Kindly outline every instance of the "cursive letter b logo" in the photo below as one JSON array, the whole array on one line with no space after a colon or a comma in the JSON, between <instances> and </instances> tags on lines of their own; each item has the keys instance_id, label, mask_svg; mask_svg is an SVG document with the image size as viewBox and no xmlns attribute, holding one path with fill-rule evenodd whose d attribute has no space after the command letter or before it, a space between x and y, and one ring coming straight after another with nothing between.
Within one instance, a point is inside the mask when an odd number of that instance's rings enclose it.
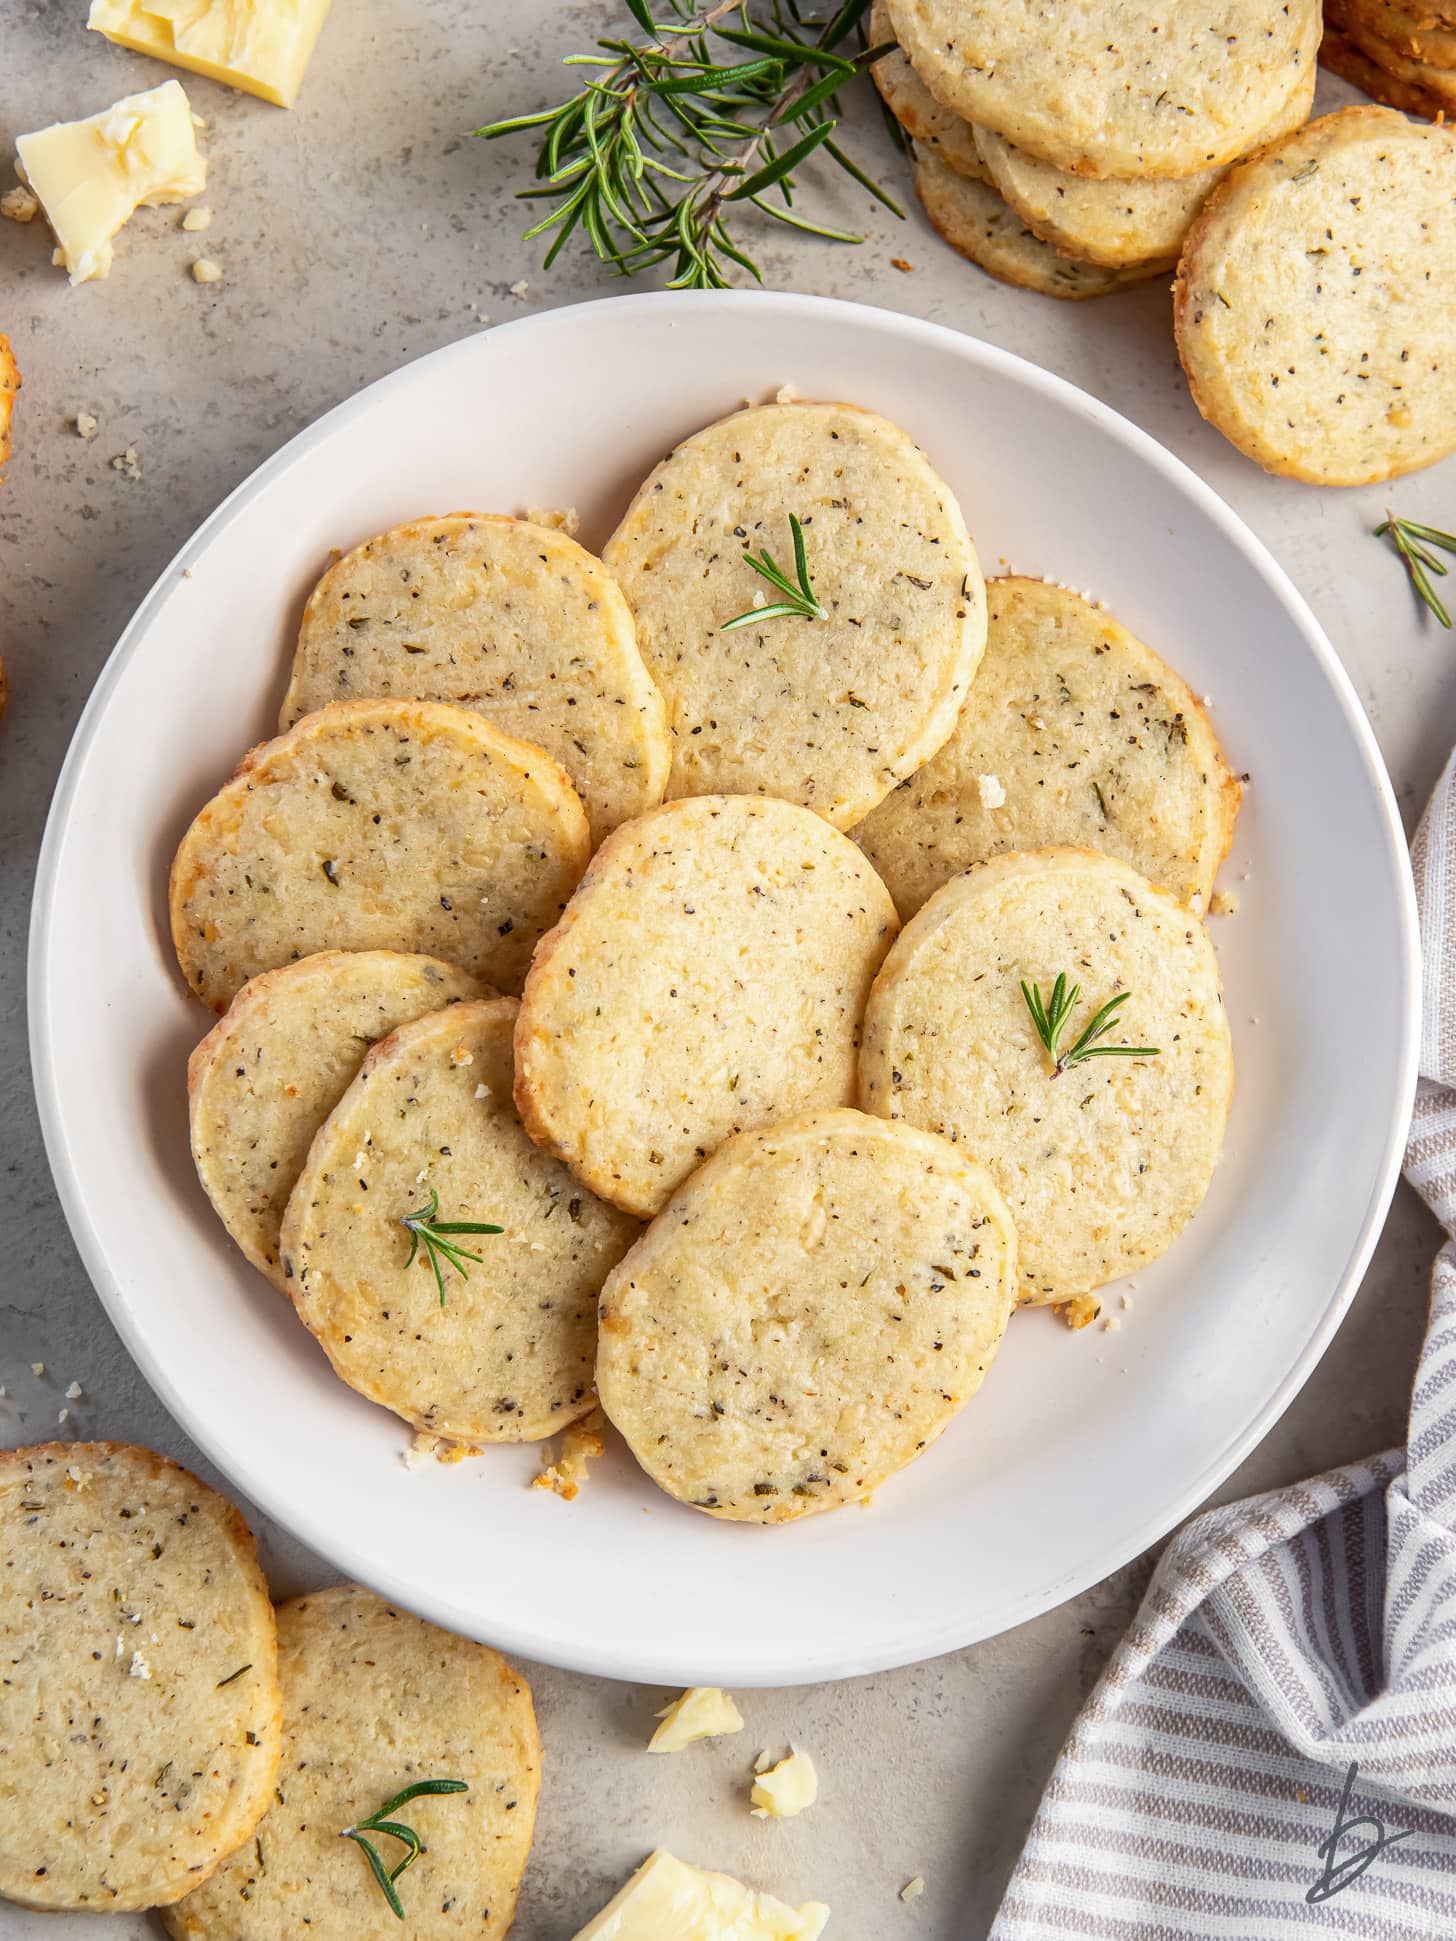
<instances>
[{"instance_id":1,"label":"cursive letter b logo","mask_svg":"<svg viewBox=\"0 0 1456 1941\"><path fill-rule=\"evenodd\" d=\"M1320 1904L1342 1891L1357 1880L1385 1848L1411 1836L1409 1831L1387 1833L1383 1823L1373 1816L1345 1818L1358 1768L1353 1762L1347 1770L1332 1832L1315 1848L1325 1865L1322 1875L1304 1896L1308 1904ZM1367 1833L1371 1836L1368 1843L1337 1861L1338 1848L1345 1836Z\"/></svg>"}]
</instances>

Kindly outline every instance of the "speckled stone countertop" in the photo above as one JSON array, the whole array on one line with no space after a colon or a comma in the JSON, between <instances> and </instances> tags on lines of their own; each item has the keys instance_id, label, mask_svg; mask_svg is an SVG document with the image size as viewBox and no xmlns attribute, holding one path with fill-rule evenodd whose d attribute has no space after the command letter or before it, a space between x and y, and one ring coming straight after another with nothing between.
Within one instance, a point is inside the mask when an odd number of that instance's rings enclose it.
<instances>
[{"instance_id":1,"label":"speckled stone countertop","mask_svg":"<svg viewBox=\"0 0 1456 1941\"><path fill-rule=\"evenodd\" d=\"M294 113L185 77L195 110L205 118L213 226L202 237L179 232L177 211L141 212L122 239L110 281L69 290L41 225L0 224L0 319L25 373L14 455L0 501L0 638L13 689L0 737L0 1400L0 1443L67 1434L137 1439L212 1473L132 1367L87 1284L55 1201L31 1098L24 1023L24 963L32 870L53 783L80 708L133 606L181 541L236 483L318 413L405 360L503 319L619 287L578 252L544 275L512 195L529 173L526 147L468 140L476 124L553 99L564 86L555 62L624 15L614 0L338 0ZM833 1941L980 1941L1063 1736L1147 1582L1148 1558L1031 1625L934 1663L836 1686L743 1694L744 1736L666 1763L640 1750L662 1693L530 1667L548 1759L537 1836L515 1932L520 1941L565 1941L655 1843L791 1896L829 1900ZM772 234L760 250L766 283L890 306L983 336L1083 385L1187 459L1264 537L1324 622L1370 713L1408 821L1414 820L1456 730L1456 640L1420 619L1397 565L1368 537L1386 493L1321 491L1263 476L1198 419L1173 355L1166 286L1147 286L1103 302L1065 306L998 286L948 252L916 212L902 224L834 182L828 212L869 232L859 250ZM1403 1187L1363 1291L1324 1361L1280 1424L1221 1493L1229 1497L1280 1484L1400 1440L1436 1229ZM6 78L0 144L49 121L88 113L171 72L83 32L85 0L0 0ZM765 1827L743 1812L744 1770L755 1748L795 1740L821 1767L821 1803L793 1824ZM38 1917L0 1906L0 1936L126 1941L155 1932L148 1920ZM328 1580L329 1572L266 1521L259 1526L265 1565L280 1595ZM1451 527L1456 473L1451 462L1399 486L1401 511ZM871 111L859 138L892 177L904 172ZM203 252L222 266L221 282L195 284L189 263ZM927 1891L907 1906L897 1891L917 1873ZM82 410L100 425L88 442L73 427ZM139 478L111 463L134 446Z\"/></svg>"}]
</instances>

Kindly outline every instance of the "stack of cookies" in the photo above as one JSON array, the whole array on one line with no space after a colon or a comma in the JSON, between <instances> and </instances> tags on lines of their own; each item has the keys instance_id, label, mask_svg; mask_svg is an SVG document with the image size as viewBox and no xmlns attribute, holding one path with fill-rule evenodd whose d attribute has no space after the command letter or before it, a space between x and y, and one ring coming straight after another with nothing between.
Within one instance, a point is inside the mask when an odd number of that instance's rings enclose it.
<instances>
[{"instance_id":1,"label":"stack of cookies","mask_svg":"<svg viewBox=\"0 0 1456 1941\"><path fill-rule=\"evenodd\" d=\"M1322 64L1352 82L1378 102L1432 120L1456 114L1456 0L1327 0L1325 37L1321 49Z\"/></svg>"},{"instance_id":2,"label":"stack of cookies","mask_svg":"<svg viewBox=\"0 0 1456 1941\"><path fill-rule=\"evenodd\" d=\"M935 227L959 252L1002 281L1069 300L1091 298L1171 270L1202 202L1231 161L1304 123L1311 109L1321 28L1319 0L1295 0L1273 11L1248 0L1123 5L1112 22L1101 5L1051 6L1039 0L877 0L870 28L871 44L899 43L873 70L883 98L915 144L916 188ZM1383 5L1383 0L1349 0L1353 6Z\"/></svg>"}]
</instances>

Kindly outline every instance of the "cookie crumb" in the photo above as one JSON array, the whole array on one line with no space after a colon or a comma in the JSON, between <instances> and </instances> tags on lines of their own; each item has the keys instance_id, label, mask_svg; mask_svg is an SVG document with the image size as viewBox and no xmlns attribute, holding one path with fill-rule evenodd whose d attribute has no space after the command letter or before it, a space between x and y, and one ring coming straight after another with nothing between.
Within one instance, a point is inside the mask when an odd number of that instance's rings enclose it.
<instances>
[{"instance_id":1,"label":"cookie crumb","mask_svg":"<svg viewBox=\"0 0 1456 1941\"><path fill-rule=\"evenodd\" d=\"M84 440L92 440L97 436L99 429L98 419L91 413L83 410L77 412L73 421L74 431Z\"/></svg>"},{"instance_id":2,"label":"cookie crumb","mask_svg":"<svg viewBox=\"0 0 1456 1941\"><path fill-rule=\"evenodd\" d=\"M140 480L143 474L142 460L138 448L131 444L123 452L113 456L110 461L111 467L129 480Z\"/></svg>"},{"instance_id":3,"label":"cookie crumb","mask_svg":"<svg viewBox=\"0 0 1456 1941\"><path fill-rule=\"evenodd\" d=\"M925 1882L922 1876L918 1875L906 1882L899 1892L899 1897L902 1902L908 1903L920 1897L925 1892Z\"/></svg>"},{"instance_id":4,"label":"cookie crumb","mask_svg":"<svg viewBox=\"0 0 1456 1941\"><path fill-rule=\"evenodd\" d=\"M44 1377L46 1364L42 1361L34 1361L31 1365L32 1374L37 1377Z\"/></svg>"},{"instance_id":5,"label":"cookie crumb","mask_svg":"<svg viewBox=\"0 0 1456 1941\"><path fill-rule=\"evenodd\" d=\"M526 279L521 279L510 285L510 294L519 299L524 299L529 295L530 287Z\"/></svg>"},{"instance_id":6,"label":"cookie crumb","mask_svg":"<svg viewBox=\"0 0 1456 1941\"><path fill-rule=\"evenodd\" d=\"M39 201L25 185L17 185L0 194L0 216L19 223L30 223L39 211Z\"/></svg>"},{"instance_id":7,"label":"cookie crumb","mask_svg":"<svg viewBox=\"0 0 1456 1941\"><path fill-rule=\"evenodd\" d=\"M545 1464L532 1483L533 1488L550 1490L567 1501L573 1501L588 1478L588 1464L604 1454L605 1444L601 1431L605 1428L605 1417L599 1407L568 1427L563 1435L560 1455L555 1461Z\"/></svg>"},{"instance_id":8,"label":"cookie crumb","mask_svg":"<svg viewBox=\"0 0 1456 1941\"><path fill-rule=\"evenodd\" d=\"M1209 916L1231 915L1237 913L1240 906L1236 893L1219 889L1214 891L1209 906Z\"/></svg>"},{"instance_id":9,"label":"cookie crumb","mask_svg":"<svg viewBox=\"0 0 1456 1941\"><path fill-rule=\"evenodd\" d=\"M73 1380L64 1391L66 1398L73 1401L81 1398L83 1394L83 1388L79 1381Z\"/></svg>"},{"instance_id":10,"label":"cookie crumb","mask_svg":"<svg viewBox=\"0 0 1456 1941\"><path fill-rule=\"evenodd\" d=\"M891 258L891 266L901 273L913 273L914 267L908 260L899 257Z\"/></svg>"},{"instance_id":11,"label":"cookie crumb","mask_svg":"<svg viewBox=\"0 0 1456 1941\"><path fill-rule=\"evenodd\" d=\"M192 277L198 284L211 284L221 280L223 273L221 266L213 259L203 257L194 260L191 266Z\"/></svg>"},{"instance_id":12,"label":"cookie crumb","mask_svg":"<svg viewBox=\"0 0 1456 1941\"><path fill-rule=\"evenodd\" d=\"M213 219L213 213L209 207L202 206L188 209L182 217L179 226L185 232L193 233L204 230L209 227Z\"/></svg>"}]
</instances>

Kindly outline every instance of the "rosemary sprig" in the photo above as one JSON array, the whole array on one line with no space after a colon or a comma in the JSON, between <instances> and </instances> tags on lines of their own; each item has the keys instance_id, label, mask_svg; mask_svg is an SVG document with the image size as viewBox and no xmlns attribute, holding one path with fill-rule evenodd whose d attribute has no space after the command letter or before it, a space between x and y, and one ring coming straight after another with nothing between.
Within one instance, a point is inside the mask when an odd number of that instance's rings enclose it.
<instances>
[{"instance_id":1,"label":"rosemary sprig","mask_svg":"<svg viewBox=\"0 0 1456 1941\"><path fill-rule=\"evenodd\" d=\"M764 25L757 22L746 0L722 0L700 8L691 0L661 0L657 19L648 0L623 0L645 39L602 38L597 53L569 56L564 65L591 70L576 93L554 107L497 121L474 131L486 139L539 130L537 185L520 193L553 205L526 233L526 240L557 230L544 259L549 268L573 232L580 229L599 258L625 277L671 262L670 288L726 288L734 264L761 282L761 273L729 229L731 205L748 203L773 221L832 241L859 242L864 238L805 216L793 206L795 176L805 160L820 151L898 217L904 212L834 141L840 90L893 48L858 46L870 0L844 0L828 18L805 19L802 0L767 0ZM858 51L842 51L853 35Z\"/></svg>"},{"instance_id":2,"label":"rosemary sprig","mask_svg":"<svg viewBox=\"0 0 1456 1941\"><path fill-rule=\"evenodd\" d=\"M425 1849L414 1829L389 1817L400 1808L419 1796L462 1793L469 1790L467 1782L448 1779L417 1781L388 1800L372 1815L341 1831L340 1836L354 1840L363 1852L372 1873L392 1911L401 1922L406 1918L395 1883ZM387 1869L374 1844L366 1835L372 1832L384 1834L402 1843L408 1849L393 1870Z\"/></svg>"},{"instance_id":3,"label":"rosemary sprig","mask_svg":"<svg viewBox=\"0 0 1456 1941\"><path fill-rule=\"evenodd\" d=\"M816 597L808 570L803 530L797 515L789 514L789 520L794 556L796 581L790 581L765 548L756 557L750 553L746 555L746 563L774 588L785 596L782 601L751 609L721 625L717 632L722 633L762 621L793 616L814 620L826 620L829 611Z\"/></svg>"},{"instance_id":4,"label":"rosemary sprig","mask_svg":"<svg viewBox=\"0 0 1456 1941\"><path fill-rule=\"evenodd\" d=\"M1022 980L1020 989L1038 1037L1053 1063L1053 1077L1089 1058L1104 1056L1150 1057L1161 1054L1158 1047L1099 1044L1110 1029L1120 1008L1132 994L1126 990L1109 999L1095 1014L1076 1041L1064 1050L1058 1050L1061 1035L1080 997L1080 984L1069 984L1065 973L1058 973L1048 1002L1039 987Z\"/></svg>"},{"instance_id":5,"label":"rosemary sprig","mask_svg":"<svg viewBox=\"0 0 1456 1941\"><path fill-rule=\"evenodd\" d=\"M483 1257L460 1246L448 1237L459 1234L499 1235L505 1230L500 1225L462 1221L444 1222L437 1220L439 1201L437 1190L431 1188L428 1202L422 1207L401 1217L401 1224L409 1231L411 1238L410 1250L405 1265L406 1269L413 1265L422 1242L435 1277L441 1307L445 1306L445 1286L441 1263L442 1259L464 1279L468 1279L467 1262L482 1263Z\"/></svg>"},{"instance_id":6,"label":"rosemary sprig","mask_svg":"<svg viewBox=\"0 0 1456 1941\"><path fill-rule=\"evenodd\" d=\"M1398 518L1387 508L1387 518L1374 529L1374 537L1389 535L1410 577L1418 596L1443 628L1450 629L1453 624L1451 615L1431 583L1430 574L1445 578L1450 569L1429 549L1433 546L1449 553L1456 553L1456 536L1420 523Z\"/></svg>"}]
</instances>

